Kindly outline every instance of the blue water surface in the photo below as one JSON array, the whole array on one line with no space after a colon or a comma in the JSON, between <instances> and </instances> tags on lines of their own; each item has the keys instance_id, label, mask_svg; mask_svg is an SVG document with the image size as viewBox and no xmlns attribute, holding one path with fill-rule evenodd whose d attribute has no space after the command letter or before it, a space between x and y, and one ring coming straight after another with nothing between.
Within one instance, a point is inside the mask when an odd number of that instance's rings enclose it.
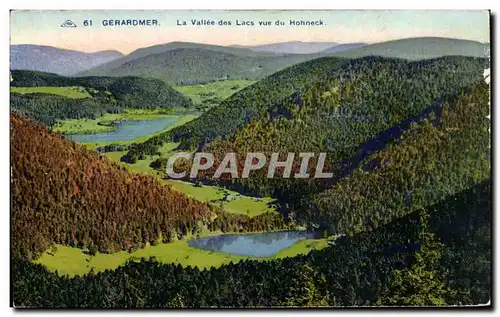
<instances>
[{"instance_id":1,"label":"blue water surface","mask_svg":"<svg viewBox=\"0 0 500 317\"><path fill-rule=\"evenodd\" d=\"M188 244L193 247L204 250L231 254L235 255L255 257L266 257L273 256L281 250L290 247L298 241L304 239L309 239L316 238L315 232L299 231L281 231L279 232L253 233L247 234L230 234L207 237L190 240Z\"/></svg>"},{"instance_id":2,"label":"blue water surface","mask_svg":"<svg viewBox=\"0 0 500 317\"><path fill-rule=\"evenodd\" d=\"M126 121L116 124L116 129L112 131L87 134L77 134L67 135L68 138L76 142L85 143L119 141L131 141L144 136L162 131L175 122L179 118L176 116L150 120Z\"/></svg>"}]
</instances>

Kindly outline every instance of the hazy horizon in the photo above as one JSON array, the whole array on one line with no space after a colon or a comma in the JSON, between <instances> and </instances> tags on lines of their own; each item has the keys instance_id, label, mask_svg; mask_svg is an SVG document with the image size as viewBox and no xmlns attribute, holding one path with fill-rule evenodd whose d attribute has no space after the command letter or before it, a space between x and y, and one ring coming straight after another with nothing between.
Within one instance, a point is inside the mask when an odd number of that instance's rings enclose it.
<instances>
[{"instance_id":1,"label":"hazy horizon","mask_svg":"<svg viewBox=\"0 0 500 317\"><path fill-rule=\"evenodd\" d=\"M29 43L25 43L9 44L12 45L28 45L45 46L52 47L60 49L69 50L80 52L89 53L89 54L107 51L115 51L120 53L125 56L139 49L151 47L159 45L164 45L172 43L178 43L182 42L187 43L191 43L204 45L208 45L228 47L243 47L241 48L249 47L262 46L276 44L281 44L297 42L304 43L335 43L339 45L346 44L360 43L364 43L369 45L392 41L403 40L407 39L420 38L438 38L454 40L474 41L460 38L456 38L434 37L428 36L426 37L417 37L403 38L385 41L379 42L367 43L369 42L348 42L344 43L332 41L327 41L323 42L319 41L313 41L309 42L303 41L295 41L275 42L259 44L251 45L234 44L224 45L213 43L190 42L186 41L176 41L161 43L154 44L149 46L142 47L138 47L130 52L126 53L122 52L117 49L108 49L96 51L88 51L76 50L71 48L59 47L50 45ZM489 44L489 41L483 42L475 41L484 44Z\"/></svg>"},{"instance_id":2,"label":"hazy horizon","mask_svg":"<svg viewBox=\"0 0 500 317\"><path fill-rule=\"evenodd\" d=\"M484 11L363 11L131 11L11 11L11 24L10 45L44 45L90 53L109 50L114 50L126 55L137 49L174 42L188 42L211 45L230 46L252 46L291 42L334 42L339 44L354 43L363 43L372 44L394 40L421 37L435 37L476 41L482 43L489 43L489 13ZM235 26L234 20L251 21L266 20L270 21L309 20L324 20L324 26ZM154 19L159 21L158 26L103 26L101 20ZM233 26L190 26L191 19L204 20L233 20ZM73 21L79 26L74 28L62 28L61 24L67 20ZM85 27L82 21L92 19L94 25ZM177 21L186 21L188 25L179 26Z\"/></svg>"}]
</instances>

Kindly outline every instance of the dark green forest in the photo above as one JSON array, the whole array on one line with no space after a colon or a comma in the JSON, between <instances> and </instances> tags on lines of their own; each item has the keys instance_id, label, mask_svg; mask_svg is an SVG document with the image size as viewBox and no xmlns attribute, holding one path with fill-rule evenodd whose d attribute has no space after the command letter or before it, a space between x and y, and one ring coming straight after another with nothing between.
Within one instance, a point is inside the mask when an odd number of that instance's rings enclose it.
<instances>
[{"instance_id":1,"label":"dark green forest","mask_svg":"<svg viewBox=\"0 0 500 317\"><path fill-rule=\"evenodd\" d=\"M18 258L13 259L14 302L17 307L100 307L104 308L163 307L175 308L190 307L278 307L406 305L413 306L458 305L471 305L485 303L490 299L491 279L491 188L488 180L426 209L419 210L375 230L338 238L333 245L323 250L310 252L308 255L264 262L246 261L209 270L161 264L152 259L129 263L115 270L73 278L61 277L49 272L43 267Z\"/></svg>"},{"instance_id":2,"label":"dark green forest","mask_svg":"<svg viewBox=\"0 0 500 317\"><path fill-rule=\"evenodd\" d=\"M87 118L94 119L105 113L120 113L126 108L143 108L147 109L162 108L179 108L192 106L192 101L160 80L135 77L66 77L48 73L20 70L11 71L13 80L10 86L17 87L34 87L47 86L62 87L75 86L84 87L90 94L92 98L80 99L73 99L62 96L47 94L25 94L11 93L11 108L31 118L50 126L60 119L74 119Z\"/></svg>"}]
</instances>

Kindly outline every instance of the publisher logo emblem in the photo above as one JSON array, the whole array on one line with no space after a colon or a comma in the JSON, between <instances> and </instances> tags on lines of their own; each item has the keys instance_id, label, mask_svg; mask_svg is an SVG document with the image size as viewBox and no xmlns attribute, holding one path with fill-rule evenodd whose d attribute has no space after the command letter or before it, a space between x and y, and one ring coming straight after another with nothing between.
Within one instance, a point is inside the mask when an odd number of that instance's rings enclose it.
<instances>
[{"instance_id":1,"label":"publisher logo emblem","mask_svg":"<svg viewBox=\"0 0 500 317\"><path fill-rule=\"evenodd\" d=\"M74 22L70 20L66 20L65 22L61 24L61 27L77 27L77 26Z\"/></svg>"}]
</instances>

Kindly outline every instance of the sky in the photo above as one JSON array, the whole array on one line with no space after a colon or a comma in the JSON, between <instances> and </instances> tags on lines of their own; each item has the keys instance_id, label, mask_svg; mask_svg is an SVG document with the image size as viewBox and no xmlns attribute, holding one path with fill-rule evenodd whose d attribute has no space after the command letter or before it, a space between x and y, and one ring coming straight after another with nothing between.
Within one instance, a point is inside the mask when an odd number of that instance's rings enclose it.
<instances>
[{"instance_id":1,"label":"sky","mask_svg":"<svg viewBox=\"0 0 500 317\"><path fill-rule=\"evenodd\" d=\"M291 41L353 43L358 42L373 43L405 38L429 36L457 38L489 43L489 13L485 11L140 11L78 11L11 11L10 44L29 44L46 45L88 52L94 52L104 50L118 50L126 55L138 48L176 41L192 42L221 45L256 45ZM157 20L159 25L143 26L106 26L102 24L109 20L128 20L126 19L148 20ZM322 21L324 25L314 26L289 26L290 21ZM216 26L191 26L192 20L214 20ZM60 27L67 20L73 21L77 27ZM220 26L216 24L221 20L230 21L232 25ZM258 21L271 21L271 26L259 26ZM235 25L240 23L253 21L254 25ZM277 20L284 22L284 26L275 26ZM85 20L92 21L92 25L83 26ZM177 25L185 20L187 25Z\"/></svg>"}]
</instances>

